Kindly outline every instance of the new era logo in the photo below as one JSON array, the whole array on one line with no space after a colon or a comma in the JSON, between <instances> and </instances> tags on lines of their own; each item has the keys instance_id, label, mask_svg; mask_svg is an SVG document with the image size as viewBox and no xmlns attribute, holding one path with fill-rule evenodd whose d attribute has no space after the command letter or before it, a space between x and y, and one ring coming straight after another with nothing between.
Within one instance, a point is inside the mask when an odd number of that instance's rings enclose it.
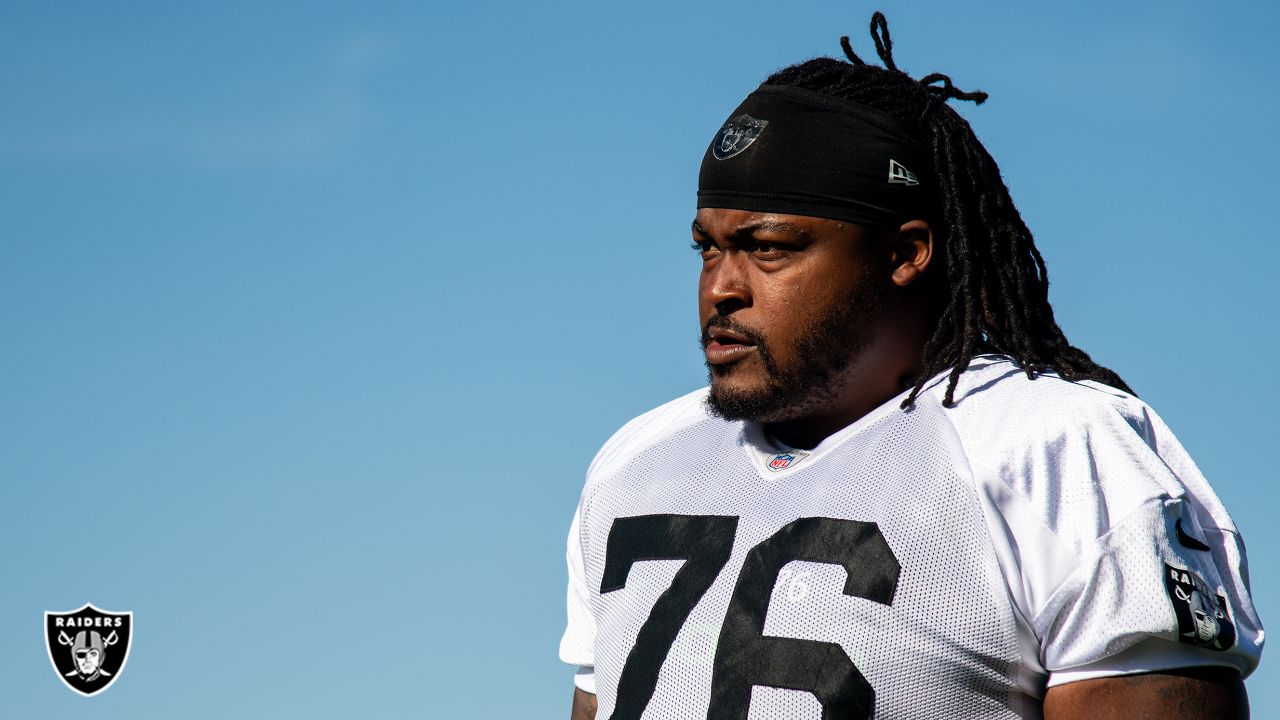
<instances>
[{"instance_id":1,"label":"new era logo","mask_svg":"<svg viewBox=\"0 0 1280 720\"><path fill-rule=\"evenodd\" d=\"M892 184L901 184L911 186L919 185L916 175L908 170L902 164L890 158L889 165L888 182Z\"/></svg>"}]
</instances>

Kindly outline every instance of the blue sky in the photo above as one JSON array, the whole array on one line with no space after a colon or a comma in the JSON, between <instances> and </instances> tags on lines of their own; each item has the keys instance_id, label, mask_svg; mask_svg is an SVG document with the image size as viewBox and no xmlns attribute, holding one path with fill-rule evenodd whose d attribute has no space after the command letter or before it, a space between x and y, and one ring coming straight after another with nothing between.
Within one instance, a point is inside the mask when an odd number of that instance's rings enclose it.
<instances>
[{"instance_id":1,"label":"blue sky","mask_svg":"<svg viewBox=\"0 0 1280 720\"><path fill-rule=\"evenodd\" d=\"M770 3L695 3L216 3L5 3L0 9L0 610L0 717L111 718L567 716L571 673L554 659L563 616L563 538L588 460L625 419L702 384L693 299L697 262L687 246L698 160L724 115L772 69L837 49L843 33L869 58L866 18L878 7L888 13L899 65L918 75L937 70L992 95L986 106L961 108L996 158L1050 266L1056 312L1071 339L1123 375L1173 427L1230 508L1250 547L1255 593L1264 621L1280 622L1274 448L1277 397L1274 274L1277 233L1268 212L1277 186L1274 5L1186 3ZM136 646L119 684L89 701L71 694L52 676L41 640L41 613L86 603L136 612ZM1265 662L1249 683L1256 717L1280 716L1280 664Z\"/></svg>"}]
</instances>

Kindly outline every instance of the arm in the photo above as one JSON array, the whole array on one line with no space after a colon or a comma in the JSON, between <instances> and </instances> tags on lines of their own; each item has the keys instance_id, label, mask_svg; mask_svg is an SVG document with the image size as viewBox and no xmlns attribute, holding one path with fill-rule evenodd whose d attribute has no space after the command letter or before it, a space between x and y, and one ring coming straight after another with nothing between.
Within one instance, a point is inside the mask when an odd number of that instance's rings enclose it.
<instances>
[{"instance_id":1,"label":"arm","mask_svg":"<svg viewBox=\"0 0 1280 720\"><path fill-rule=\"evenodd\" d=\"M597 697L593 694L587 693L580 689L575 688L571 715L571 720L595 720L597 708Z\"/></svg>"},{"instance_id":2,"label":"arm","mask_svg":"<svg viewBox=\"0 0 1280 720\"><path fill-rule=\"evenodd\" d=\"M1044 701L1044 720L1167 720L1171 718L1202 718L1206 720L1247 720L1249 716L1247 697L1242 678L1234 668L1201 667L1155 673L1101 678L1068 683L1050 688Z\"/></svg>"}]
</instances>

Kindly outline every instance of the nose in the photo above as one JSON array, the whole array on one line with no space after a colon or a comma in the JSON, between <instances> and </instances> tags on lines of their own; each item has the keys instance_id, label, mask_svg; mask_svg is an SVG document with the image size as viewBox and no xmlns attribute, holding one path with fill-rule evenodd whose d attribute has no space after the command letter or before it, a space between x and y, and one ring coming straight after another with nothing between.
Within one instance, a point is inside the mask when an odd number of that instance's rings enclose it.
<instances>
[{"instance_id":1,"label":"nose","mask_svg":"<svg viewBox=\"0 0 1280 720\"><path fill-rule=\"evenodd\" d=\"M744 265L746 258L740 252L728 251L723 253L713 261L704 266L700 282L700 300L703 305L714 308L717 314L724 316L751 304L751 294L750 285Z\"/></svg>"}]
</instances>

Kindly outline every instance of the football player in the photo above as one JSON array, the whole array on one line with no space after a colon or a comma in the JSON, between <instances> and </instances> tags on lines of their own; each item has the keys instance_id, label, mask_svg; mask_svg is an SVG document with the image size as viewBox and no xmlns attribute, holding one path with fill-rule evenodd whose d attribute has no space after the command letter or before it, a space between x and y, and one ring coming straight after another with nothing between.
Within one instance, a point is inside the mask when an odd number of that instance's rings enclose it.
<instances>
[{"instance_id":1,"label":"football player","mask_svg":"<svg viewBox=\"0 0 1280 720\"><path fill-rule=\"evenodd\" d=\"M842 37L846 60L817 58L774 73L727 117L703 158L692 234L702 265L698 308L711 386L641 415L608 440L591 465L569 536L568 624L559 652L577 668L573 719L782 719L1246 718L1243 680L1258 664L1264 634L1249 594L1244 546L1226 510L1165 424L1119 377L1067 341L1048 304L1046 268L992 158L948 101L984 101L939 73L916 79L896 69L886 20L877 12L871 31L883 68L866 64Z\"/></svg>"}]
</instances>

